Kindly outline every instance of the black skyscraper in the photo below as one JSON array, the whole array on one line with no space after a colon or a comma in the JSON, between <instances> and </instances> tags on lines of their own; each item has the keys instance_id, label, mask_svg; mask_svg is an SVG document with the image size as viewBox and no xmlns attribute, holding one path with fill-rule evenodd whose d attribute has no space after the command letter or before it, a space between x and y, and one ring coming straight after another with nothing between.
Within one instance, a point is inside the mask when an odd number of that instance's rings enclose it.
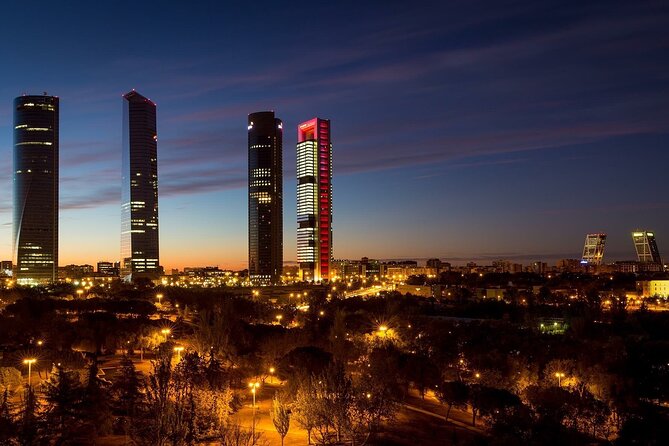
<instances>
[{"instance_id":1,"label":"black skyscraper","mask_svg":"<svg viewBox=\"0 0 669 446\"><path fill-rule=\"evenodd\" d=\"M248 117L248 167L249 191L249 274L252 281L259 284L279 283L281 279L283 260L283 247L282 174L282 121L276 118L273 111L252 113Z\"/></svg>"},{"instance_id":2,"label":"black skyscraper","mask_svg":"<svg viewBox=\"0 0 669 446\"><path fill-rule=\"evenodd\" d=\"M157 151L156 106L153 102L133 90L123 96L123 122L122 185L121 252L121 277L127 280L139 277L155 278L160 274L159 259Z\"/></svg>"},{"instance_id":3,"label":"black skyscraper","mask_svg":"<svg viewBox=\"0 0 669 446\"><path fill-rule=\"evenodd\" d=\"M14 180L13 255L17 282L25 284L54 282L57 278L58 264L58 189L59 167L59 98L45 95L41 96L20 96L14 100Z\"/></svg>"}]
</instances>

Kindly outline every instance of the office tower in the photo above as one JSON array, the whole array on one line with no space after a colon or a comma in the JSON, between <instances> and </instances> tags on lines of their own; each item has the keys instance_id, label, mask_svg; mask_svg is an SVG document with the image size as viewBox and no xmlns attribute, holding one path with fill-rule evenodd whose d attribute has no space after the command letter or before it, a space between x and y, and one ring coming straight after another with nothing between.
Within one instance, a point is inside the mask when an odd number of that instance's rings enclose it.
<instances>
[{"instance_id":1,"label":"office tower","mask_svg":"<svg viewBox=\"0 0 669 446\"><path fill-rule=\"evenodd\" d=\"M642 263L652 263L661 264L662 262L655 238L654 233L644 230L639 230L632 233L632 236L639 262Z\"/></svg>"},{"instance_id":2,"label":"office tower","mask_svg":"<svg viewBox=\"0 0 669 446\"><path fill-rule=\"evenodd\" d=\"M14 102L14 184L13 207L13 260L15 267L15 276L19 284L42 284L56 281L58 273L58 206L59 150L59 98L45 95L28 95L17 97Z\"/></svg>"},{"instance_id":3,"label":"office tower","mask_svg":"<svg viewBox=\"0 0 669 446\"><path fill-rule=\"evenodd\" d=\"M330 265L332 257L332 146L330 136L330 120L315 118L298 125L297 160L297 255L302 279L316 282L330 279Z\"/></svg>"},{"instance_id":4,"label":"office tower","mask_svg":"<svg viewBox=\"0 0 669 446\"><path fill-rule=\"evenodd\" d=\"M249 188L248 192L249 276L252 282L263 285L281 282L283 262L283 219L282 196L282 121L276 117L272 111L251 113L248 117L248 174Z\"/></svg>"},{"instance_id":5,"label":"office tower","mask_svg":"<svg viewBox=\"0 0 669 446\"><path fill-rule=\"evenodd\" d=\"M155 103L133 90L123 96L122 202L121 229L121 277L127 281L141 277L153 279L160 275L159 254L158 199L156 107Z\"/></svg>"},{"instance_id":6,"label":"office tower","mask_svg":"<svg viewBox=\"0 0 669 446\"><path fill-rule=\"evenodd\" d=\"M99 275L114 276L119 276L118 263L103 261L99 261L97 264L97 272Z\"/></svg>"},{"instance_id":7,"label":"office tower","mask_svg":"<svg viewBox=\"0 0 669 446\"><path fill-rule=\"evenodd\" d=\"M593 233L586 235L583 252L581 263L587 265L601 265L604 253L604 249L607 235L603 233Z\"/></svg>"}]
</instances>

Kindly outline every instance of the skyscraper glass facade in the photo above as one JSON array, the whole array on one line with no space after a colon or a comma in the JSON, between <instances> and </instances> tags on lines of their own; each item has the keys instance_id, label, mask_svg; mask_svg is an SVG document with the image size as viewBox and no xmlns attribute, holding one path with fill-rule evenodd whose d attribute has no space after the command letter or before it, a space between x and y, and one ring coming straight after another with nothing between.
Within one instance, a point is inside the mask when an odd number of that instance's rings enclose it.
<instances>
[{"instance_id":1,"label":"skyscraper glass facade","mask_svg":"<svg viewBox=\"0 0 669 446\"><path fill-rule=\"evenodd\" d=\"M59 125L59 98L45 95L21 96L14 100L14 152L13 237L13 257L17 282L21 284L37 284L53 282L57 279L58 263Z\"/></svg>"},{"instance_id":2,"label":"skyscraper glass facade","mask_svg":"<svg viewBox=\"0 0 669 446\"><path fill-rule=\"evenodd\" d=\"M122 202L121 231L121 277L127 281L139 277L156 278L161 272L159 264L158 192L156 104L133 90L123 96Z\"/></svg>"},{"instance_id":3,"label":"skyscraper glass facade","mask_svg":"<svg viewBox=\"0 0 669 446\"><path fill-rule=\"evenodd\" d=\"M593 234L587 234L585 240L583 253L581 263L589 265L601 265L603 258L606 239L606 234L600 233L595 233Z\"/></svg>"},{"instance_id":4,"label":"skyscraper glass facade","mask_svg":"<svg viewBox=\"0 0 669 446\"><path fill-rule=\"evenodd\" d=\"M300 274L304 280L317 282L330 279L330 267L332 256L332 148L330 136L330 120L315 118L298 126L297 158L297 256L300 267Z\"/></svg>"},{"instance_id":5,"label":"skyscraper glass facade","mask_svg":"<svg viewBox=\"0 0 669 446\"><path fill-rule=\"evenodd\" d=\"M661 264L662 262L655 238L655 233L643 230L632 232L633 240L637 254L639 263L652 263Z\"/></svg>"},{"instance_id":6,"label":"skyscraper glass facade","mask_svg":"<svg viewBox=\"0 0 669 446\"><path fill-rule=\"evenodd\" d=\"M281 282L283 263L283 223L282 190L282 145L283 125L281 120L275 117L274 111L255 112L248 116L248 192L249 276L252 282L259 284L275 284Z\"/></svg>"}]
</instances>

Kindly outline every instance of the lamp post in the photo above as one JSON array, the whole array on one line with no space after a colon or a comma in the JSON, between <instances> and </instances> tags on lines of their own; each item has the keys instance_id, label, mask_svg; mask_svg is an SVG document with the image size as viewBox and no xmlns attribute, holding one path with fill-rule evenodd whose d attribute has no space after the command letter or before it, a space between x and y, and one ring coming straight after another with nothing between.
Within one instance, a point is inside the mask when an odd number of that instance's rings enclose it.
<instances>
[{"instance_id":1,"label":"lamp post","mask_svg":"<svg viewBox=\"0 0 669 446\"><path fill-rule=\"evenodd\" d=\"M162 329L161 332L165 337L165 342L169 341L168 340L168 336L171 332L172 331L168 328L164 328L166 329Z\"/></svg>"},{"instance_id":2,"label":"lamp post","mask_svg":"<svg viewBox=\"0 0 669 446\"><path fill-rule=\"evenodd\" d=\"M177 354L177 363L180 362L181 358L181 353L184 349L184 347L182 346L176 346L178 347L174 347L174 350Z\"/></svg>"},{"instance_id":3,"label":"lamp post","mask_svg":"<svg viewBox=\"0 0 669 446\"><path fill-rule=\"evenodd\" d=\"M24 358L23 363L28 365L28 386L30 389L31 385L31 367L36 361L36 359L34 358L28 358L30 359L25 359Z\"/></svg>"},{"instance_id":4,"label":"lamp post","mask_svg":"<svg viewBox=\"0 0 669 446\"><path fill-rule=\"evenodd\" d=\"M556 372L555 375L556 378L558 378L558 387L561 387L561 378L565 376L565 374L561 372Z\"/></svg>"},{"instance_id":5,"label":"lamp post","mask_svg":"<svg viewBox=\"0 0 669 446\"><path fill-rule=\"evenodd\" d=\"M157 300L158 300L158 304L161 305L161 299L163 298L163 294L162 293L158 293L156 296Z\"/></svg>"},{"instance_id":6,"label":"lamp post","mask_svg":"<svg viewBox=\"0 0 669 446\"><path fill-rule=\"evenodd\" d=\"M253 406L252 411L253 409L252 422L252 440L254 445L255 443L255 425L256 403L256 392L259 387L260 387L260 383L258 382L251 382L248 384L251 391L251 392L253 396Z\"/></svg>"}]
</instances>

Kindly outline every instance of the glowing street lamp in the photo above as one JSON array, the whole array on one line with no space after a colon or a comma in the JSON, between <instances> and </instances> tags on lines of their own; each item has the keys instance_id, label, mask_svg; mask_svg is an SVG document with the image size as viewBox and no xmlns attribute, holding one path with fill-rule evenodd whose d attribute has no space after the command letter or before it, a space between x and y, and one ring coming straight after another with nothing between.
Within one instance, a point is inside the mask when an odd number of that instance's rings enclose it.
<instances>
[{"instance_id":1,"label":"glowing street lamp","mask_svg":"<svg viewBox=\"0 0 669 446\"><path fill-rule=\"evenodd\" d=\"M165 337L165 342L169 341L168 340L168 336L171 332L172 331L168 328L164 328L166 329L162 329L161 332Z\"/></svg>"},{"instance_id":2,"label":"glowing street lamp","mask_svg":"<svg viewBox=\"0 0 669 446\"><path fill-rule=\"evenodd\" d=\"M156 296L157 300L158 300L158 304L161 305L161 299L163 298L163 294L162 293L158 293Z\"/></svg>"},{"instance_id":3,"label":"glowing street lamp","mask_svg":"<svg viewBox=\"0 0 669 446\"><path fill-rule=\"evenodd\" d=\"M281 321L283 317L282 315L276 315L276 317L278 324L281 324Z\"/></svg>"},{"instance_id":4,"label":"glowing street lamp","mask_svg":"<svg viewBox=\"0 0 669 446\"><path fill-rule=\"evenodd\" d=\"M561 372L556 372L555 375L556 378L558 378L558 387L561 387L561 378L565 377L565 374Z\"/></svg>"},{"instance_id":5,"label":"glowing street lamp","mask_svg":"<svg viewBox=\"0 0 669 446\"><path fill-rule=\"evenodd\" d=\"M184 349L184 347L182 346L176 346L178 347L174 347L174 350L177 354L177 362L180 362L181 358L181 353Z\"/></svg>"},{"instance_id":6,"label":"glowing street lamp","mask_svg":"<svg viewBox=\"0 0 669 446\"><path fill-rule=\"evenodd\" d=\"M256 403L256 394L257 390L260 386L260 382L250 382L248 385L251 390L251 392L253 396L253 408L252 429L252 438L255 439L255 425Z\"/></svg>"},{"instance_id":7,"label":"glowing street lamp","mask_svg":"<svg viewBox=\"0 0 669 446\"><path fill-rule=\"evenodd\" d=\"M36 358L29 358L23 360L23 363L28 365L28 386L30 389L31 385L31 368L32 364L36 363Z\"/></svg>"}]
</instances>

